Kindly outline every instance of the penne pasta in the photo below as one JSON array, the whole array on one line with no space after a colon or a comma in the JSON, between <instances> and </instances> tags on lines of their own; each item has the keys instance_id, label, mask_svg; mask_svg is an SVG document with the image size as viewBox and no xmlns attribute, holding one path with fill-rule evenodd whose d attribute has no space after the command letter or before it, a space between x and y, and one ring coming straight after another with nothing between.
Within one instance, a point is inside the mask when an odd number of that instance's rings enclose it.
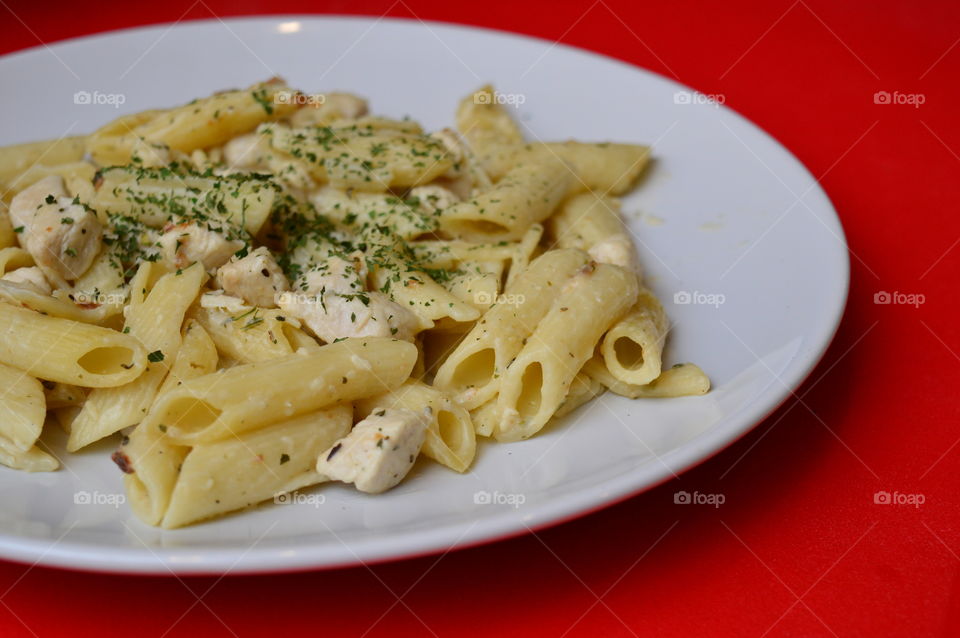
<instances>
[{"instance_id":1,"label":"penne pasta","mask_svg":"<svg viewBox=\"0 0 960 638\"><path fill-rule=\"evenodd\" d=\"M455 129L428 131L415 121L370 115L366 99L347 93L302 94L276 78L241 90L224 91L178 106L121 115L87 136L0 148L0 464L26 471L53 471L60 462L40 440L45 421L56 422L66 433L69 453L119 432L120 445L111 458L119 468L131 510L144 523L172 530L267 501L290 502L289 492L324 481L340 481L370 495L388 490L404 479L421 454L457 472L468 473L478 453L478 436L506 442L525 439L608 390L637 399L707 393L710 379L694 364L662 368L669 323L663 307L642 281L639 258L615 197L634 187L649 161L650 148L635 144L524 140L523 126L494 87L485 85L459 102Z\"/></svg>"},{"instance_id":2,"label":"penne pasta","mask_svg":"<svg viewBox=\"0 0 960 638\"><path fill-rule=\"evenodd\" d=\"M417 357L417 348L411 344L386 338L350 339L323 347L314 352L301 351L278 359L241 365L187 381L158 399L140 426L154 429L163 426L168 439L179 444L207 443L259 428L278 418L288 418L337 403L374 395L398 386L409 376ZM262 379L271 379L270 384L263 384Z\"/></svg>"},{"instance_id":3,"label":"penne pasta","mask_svg":"<svg viewBox=\"0 0 960 638\"><path fill-rule=\"evenodd\" d=\"M46 402L43 388L39 381L20 370L0 364L0 439L8 443L8 449L14 452L26 452L34 445L41 433L46 413Z\"/></svg>"},{"instance_id":4,"label":"penne pasta","mask_svg":"<svg viewBox=\"0 0 960 638\"><path fill-rule=\"evenodd\" d=\"M141 300L137 294L128 309L124 331L137 339L148 352L148 365L144 373L131 383L118 387L94 389L87 398L79 415L73 422L67 449L72 452L141 421L152 403L181 346L181 328L187 308L193 303L207 275L199 264L195 264L185 270L163 275ZM153 265L148 263L141 269L150 269Z\"/></svg>"},{"instance_id":5,"label":"penne pasta","mask_svg":"<svg viewBox=\"0 0 960 638\"><path fill-rule=\"evenodd\" d=\"M357 402L356 406L360 414L367 415L379 408L401 408L419 412L429 410L430 422L422 452L434 460L458 472L465 472L472 462L476 453L476 444L474 426L467 411L442 392L421 382L411 381L390 392Z\"/></svg>"},{"instance_id":6,"label":"penne pasta","mask_svg":"<svg viewBox=\"0 0 960 638\"><path fill-rule=\"evenodd\" d=\"M489 190L469 200L452 206L444 211L440 218L440 227L452 235L475 242L513 240L521 237L530 226L547 218L565 197L572 182L571 170L564 164L557 161L545 161L541 163L523 165L511 170Z\"/></svg>"},{"instance_id":7,"label":"penne pasta","mask_svg":"<svg viewBox=\"0 0 960 638\"><path fill-rule=\"evenodd\" d=\"M507 367L522 349L527 339L550 309L563 288L564 283L589 262L586 253L572 249L549 251L533 262L504 293L502 302L492 307L466 336L457 348L440 367L433 382L437 387L451 393L454 398L468 409L472 409L484 403L497 393Z\"/></svg>"},{"instance_id":8,"label":"penne pasta","mask_svg":"<svg viewBox=\"0 0 960 638\"><path fill-rule=\"evenodd\" d=\"M87 387L101 388L123 385L137 379L146 367L148 354L135 338L110 329L43 315L33 311L0 302L0 363L20 369L41 379ZM50 344L43 350L38 354L37 344Z\"/></svg>"},{"instance_id":9,"label":"penne pasta","mask_svg":"<svg viewBox=\"0 0 960 638\"><path fill-rule=\"evenodd\" d=\"M706 394L710 389L710 381L706 374L697 366L691 363L677 364L663 371L656 379L645 385L632 385L620 381L609 372L601 357L595 356L584 365L584 372L614 393L631 399L644 398L667 398L685 396L694 396Z\"/></svg>"},{"instance_id":10,"label":"penne pasta","mask_svg":"<svg viewBox=\"0 0 960 638\"><path fill-rule=\"evenodd\" d=\"M185 457L162 522L164 528L175 528L224 513L248 507L269 499L284 503L281 495L324 480L315 468L318 456L349 431L352 423L352 411L349 405L340 405L301 415L234 438L193 447Z\"/></svg>"},{"instance_id":11,"label":"penne pasta","mask_svg":"<svg viewBox=\"0 0 960 638\"><path fill-rule=\"evenodd\" d=\"M151 525L159 525L166 510L183 461L190 448L173 444L163 436L162 430L137 426L123 442L114 458L125 474L124 483L131 508L140 519ZM212 341L200 325L189 320L184 329L181 346L167 378L159 392L160 396L190 379L212 373L217 369L218 357Z\"/></svg>"},{"instance_id":12,"label":"penne pasta","mask_svg":"<svg viewBox=\"0 0 960 638\"><path fill-rule=\"evenodd\" d=\"M596 343L607 329L627 311L637 297L636 275L616 266L590 263L565 283L547 315L543 318L520 352L504 372L498 396L499 423L493 435L499 440L511 441L527 438L541 429L559 408L579 370L592 354Z\"/></svg>"}]
</instances>

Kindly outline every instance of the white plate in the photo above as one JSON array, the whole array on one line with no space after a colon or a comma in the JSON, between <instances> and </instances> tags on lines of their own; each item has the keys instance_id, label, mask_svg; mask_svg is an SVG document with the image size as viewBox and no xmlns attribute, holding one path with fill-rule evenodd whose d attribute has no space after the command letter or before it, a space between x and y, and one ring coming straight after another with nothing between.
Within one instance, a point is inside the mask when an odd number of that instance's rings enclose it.
<instances>
[{"instance_id":1,"label":"white plate","mask_svg":"<svg viewBox=\"0 0 960 638\"><path fill-rule=\"evenodd\" d=\"M798 385L821 357L839 322L848 289L848 260L842 228L827 197L804 167L773 139L733 111L704 101L673 81L599 55L535 39L474 28L405 21L325 18L265 18L202 22L120 31L29 50L0 59L0 144L87 132L122 113L181 103L216 90L244 86L278 73L303 90L347 90L370 97L374 112L394 116L410 115L432 129L452 125L456 101L488 80L503 94L524 102L516 111L530 136L548 140L570 138L654 143L657 161L641 188L625 205L653 286L676 323L671 334L668 361L695 361L713 378L714 390L705 397L633 402L608 394L528 442L482 445L475 468L465 477L424 462L393 492L372 498L335 484L307 490L296 504L266 506L187 529L166 532L142 525L116 498L122 493L120 474L108 458L113 442L66 459L66 470L29 476L0 467L0 556L15 560L96 570L154 573L248 572L326 567L399 558L493 540L574 517L654 486L714 454L754 426ZM91 94L90 104L75 104L74 95L82 90ZM693 303L674 303L674 295L686 295ZM62 436L50 442L61 455Z\"/></svg>"}]
</instances>

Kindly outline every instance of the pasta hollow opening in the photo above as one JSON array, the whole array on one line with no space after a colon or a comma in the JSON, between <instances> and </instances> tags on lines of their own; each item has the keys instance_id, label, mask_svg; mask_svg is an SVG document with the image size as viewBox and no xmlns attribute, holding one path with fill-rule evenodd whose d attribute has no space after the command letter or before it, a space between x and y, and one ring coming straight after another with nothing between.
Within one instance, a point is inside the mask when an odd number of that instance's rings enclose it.
<instances>
[{"instance_id":1,"label":"pasta hollow opening","mask_svg":"<svg viewBox=\"0 0 960 638\"><path fill-rule=\"evenodd\" d=\"M210 426L219 419L222 411L212 406L203 400L191 397L184 397L173 402L166 411L167 418L171 421L167 425L175 427L179 430L189 433L196 433Z\"/></svg>"},{"instance_id":2,"label":"pasta hollow opening","mask_svg":"<svg viewBox=\"0 0 960 638\"><path fill-rule=\"evenodd\" d=\"M481 387L486 386L491 380L495 371L496 361L495 351L491 348L486 348L468 356L458 365L451 379L454 386L460 389Z\"/></svg>"},{"instance_id":3,"label":"pasta hollow opening","mask_svg":"<svg viewBox=\"0 0 960 638\"><path fill-rule=\"evenodd\" d=\"M644 355L643 348L639 343L628 337L620 337L614 343L614 352L617 360L621 366L628 370L635 370L641 368L644 364Z\"/></svg>"},{"instance_id":4,"label":"pasta hollow opening","mask_svg":"<svg viewBox=\"0 0 960 638\"><path fill-rule=\"evenodd\" d=\"M438 411L438 434L445 444L452 450L456 451L460 449L463 443L463 430L460 426L460 422L452 412L445 410Z\"/></svg>"},{"instance_id":5,"label":"pasta hollow opening","mask_svg":"<svg viewBox=\"0 0 960 638\"><path fill-rule=\"evenodd\" d=\"M541 403L543 380L543 373L542 366L538 361L529 365L525 370L522 376L520 393L517 400L516 409L522 419L525 420L531 419L539 412Z\"/></svg>"},{"instance_id":6,"label":"pasta hollow opening","mask_svg":"<svg viewBox=\"0 0 960 638\"><path fill-rule=\"evenodd\" d=\"M134 358L134 353L132 349L122 346L107 346L92 349L80 357L76 363L89 373L100 375L109 375L116 374L133 366Z\"/></svg>"}]
</instances>

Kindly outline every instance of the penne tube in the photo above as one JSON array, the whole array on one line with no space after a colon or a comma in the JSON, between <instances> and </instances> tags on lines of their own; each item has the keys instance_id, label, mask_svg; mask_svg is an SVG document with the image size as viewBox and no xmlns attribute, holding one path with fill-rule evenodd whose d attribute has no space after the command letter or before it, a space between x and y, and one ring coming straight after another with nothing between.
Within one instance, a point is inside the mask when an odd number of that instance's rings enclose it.
<instances>
[{"instance_id":1,"label":"penne tube","mask_svg":"<svg viewBox=\"0 0 960 638\"><path fill-rule=\"evenodd\" d=\"M500 421L501 411L496 397L482 405L470 411L471 418L473 422L475 430L477 436L492 437Z\"/></svg>"},{"instance_id":2,"label":"penne tube","mask_svg":"<svg viewBox=\"0 0 960 638\"><path fill-rule=\"evenodd\" d=\"M455 275L444 284L445 288L462 302L469 304L481 312L490 308L496 301L499 295L504 266L503 262L465 262L459 264Z\"/></svg>"},{"instance_id":3,"label":"penne tube","mask_svg":"<svg viewBox=\"0 0 960 638\"><path fill-rule=\"evenodd\" d=\"M579 370L592 354L603 333L627 311L637 298L638 285L634 274L616 266L591 262L565 283L550 309L522 349L503 374L498 397L499 423L493 435L500 441L514 441L527 438L541 429L559 408Z\"/></svg>"},{"instance_id":4,"label":"penne tube","mask_svg":"<svg viewBox=\"0 0 960 638\"><path fill-rule=\"evenodd\" d=\"M119 314L122 310L122 306L118 304L90 304L90 306L81 306L69 300L69 293L65 294L66 298L50 296L33 289L16 285L11 282L0 280L0 302L32 310L43 315L88 324L104 324L109 318Z\"/></svg>"},{"instance_id":5,"label":"penne tube","mask_svg":"<svg viewBox=\"0 0 960 638\"><path fill-rule=\"evenodd\" d=\"M239 135L253 131L260 123L281 118L294 112L298 106L277 97L283 92L291 93L281 82L269 82L256 85L246 90L225 91L167 111L138 126L133 133L148 142L162 145L174 150L185 152L219 146Z\"/></svg>"},{"instance_id":6,"label":"penne tube","mask_svg":"<svg viewBox=\"0 0 960 638\"><path fill-rule=\"evenodd\" d=\"M289 418L343 401L351 401L394 389L408 378L417 358L417 348L413 344L392 339L371 337L348 339L325 346L312 353L305 350L273 360L239 365L187 381L158 399L143 421L140 427L156 428L163 426L169 439L176 444L193 445L211 442L262 427L281 418Z\"/></svg>"},{"instance_id":7,"label":"penne tube","mask_svg":"<svg viewBox=\"0 0 960 638\"><path fill-rule=\"evenodd\" d=\"M44 390L45 404L48 411L67 407L82 406L88 394L88 389L73 385L44 381L42 384Z\"/></svg>"},{"instance_id":8,"label":"penne tube","mask_svg":"<svg viewBox=\"0 0 960 638\"><path fill-rule=\"evenodd\" d=\"M114 457L125 473L124 482L131 508L140 519L151 525L159 525L166 510L183 461L190 448L173 444L162 435L160 428L144 428L137 425L123 443ZM216 369L218 361L217 353L212 341L199 324L188 320L182 334L182 343L172 367L158 394L161 395L190 379L213 373Z\"/></svg>"},{"instance_id":9,"label":"penne tube","mask_svg":"<svg viewBox=\"0 0 960 638\"><path fill-rule=\"evenodd\" d=\"M599 381L594 379L584 372L580 372L576 376L571 384L567 394L563 401L557 409L552 418L557 419L570 413L603 393L606 389Z\"/></svg>"},{"instance_id":10,"label":"penne tube","mask_svg":"<svg viewBox=\"0 0 960 638\"><path fill-rule=\"evenodd\" d=\"M99 166L110 166L123 165L130 162L133 148L138 138L133 132L135 128L155 118L165 111L154 109L126 115L116 118L93 133L86 139L86 151Z\"/></svg>"},{"instance_id":11,"label":"penne tube","mask_svg":"<svg viewBox=\"0 0 960 638\"><path fill-rule=\"evenodd\" d=\"M92 192L93 188L92 183L96 173L96 167L89 162L77 161L64 164L36 164L10 180L6 186L6 192L2 199L9 202L19 192L31 186L42 179L52 175L57 175L64 179L66 188L69 194L74 197L80 196L85 201Z\"/></svg>"},{"instance_id":12,"label":"penne tube","mask_svg":"<svg viewBox=\"0 0 960 638\"><path fill-rule=\"evenodd\" d=\"M73 422L67 446L68 451L73 452L129 426L139 423L147 412L178 353L181 343L181 328L187 308L192 304L206 278L202 265L198 263L178 272L163 275L141 301L135 297L126 314L125 331L138 340L148 352L149 365L142 375L132 382L119 387L94 389L88 396L81 412ZM153 264L148 263L140 269L150 268Z\"/></svg>"},{"instance_id":13,"label":"penne tube","mask_svg":"<svg viewBox=\"0 0 960 638\"><path fill-rule=\"evenodd\" d=\"M193 221L209 226L225 224L237 229L242 228L252 235L256 235L267 220L279 198L280 187L263 175L215 176L176 173L166 168L112 167L101 171L99 184L90 205L100 214L101 222L108 223L110 214L130 217L152 228L162 228L170 224ZM236 231L227 234L237 235Z\"/></svg>"},{"instance_id":14,"label":"penne tube","mask_svg":"<svg viewBox=\"0 0 960 638\"><path fill-rule=\"evenodd\" d=\"M451 393L455 400L469 409L476 408L495 395L500 385L500 380L508 365L521 350L526 340L550 309L567 280L588 263L587 253L572 249L563 249L548 252L532 262L529 266L503 294L501 301L488 310L438 370L434 382L437 387Z\"/></svg>"},{"instance_id":15,"label":"penne tube","mask_svg":"<svg viewBox=\"0 0 960 638\"><path fill-rule=\"evenodd\" d=\"M257 84L246 90L225 91L165 111L149 111L119 119L93 135L90 146L91 155L100 165L121 165L130 163L138 157L142 162L144 154L152 152L164 156L170 150L188 153L221 145L239 135L253 131L261 123L289 115L297 109L297 105L276 97L283 91L291 93L280 81Z\"/></svg>"},{"instance_id":16,"label":"penne tube","mask_svg":"<svg viewBox=\"0 0 960 638\"><path fill-rule=\"evenodd\" d=\"M211 337L218 351L242 363L250 363L278 358L292 353L297 349L290 341L291 333L299 329L300 323L295 318L280 310L250 307L239 312L228 312L224 309L211 307L194 307L189 316L200 324Z\"/></svg>"},{"instance_id":17,"label":"penne tube","mask_svg":"<svg viewBox=\"0 0 960 638\"><path fill-rule=\"evenodd\" d=\"M214 373L219 359L215 344L209 335L199 323L191 319L186 319L181 335L181 344L169 373L157 393L158 397L179 386L188 379Z\"/></svg>"},{"instance_id":18,"label":"penne tube","mask_svg":"<svg viewBox=\"0 0 960 638\"><path fill-rule=\"evenodd\" d=\"M85 137L67 137L61 139L0 147L0 183L5 184L36 164L60 164L78 161L83 158L85 151Z\"/></svg>"},{"instance_id":19,"label":"penne tube","mask_svg":"<svg viewBox=\"0 0 960 638\"><path fill-rule=\"evenodd\" d=\"M596 261L620 266L641 274L639 262L631 236L619 213L619 202L609 197L603 197L593 193L586 193L570 197L549 220L552 239L559 247L574 247L588 252Z\"/></svg>"},{"instance_id":20,"label":"penne tube","mask_svg":"<svg viewBox=\"0 0 960 638\"><path fill-rule=\"evenodd\" d=\"M29 472L46 472L58 470L60 463L55 457L34 445L26 451L22 451L12 446L6 441L0 438L0 464L4 465L13 469Z\"/></svg>"},{"instance_id":21,"label":"penne tube","mask_svg":"<svg viewBox=\"0 0 960 638\"><path fill-rule=\"evenodd\" d=\"M648 288L641 288L636 303L627 315L610 328L601 343L600 350L607 368L612 375L621 382L632 385L643 385L651 382L661 375L662 353L669 327L667 318L662 306L654 294Z\"/></svg>"},{"instance_id":22,"label":"penne tube","mask_svg":"<svg viewBox=\"0 0 960 638\"><path fill-rule=\"evenodd\" d=\"M480 315L480 311L468 302L464 301L438 283L429 275L423 271L410 270L398 261L387 267L373 267L371 274L371 279L375 288L386 292L391 299L417 316L421 329L431 328L435 321L448 317L457 322L475 321Z\"/></svg>"},{"instance_id":23,"label":"penne tube","mask_svg":"<svg viewBox=\"0 0 960 638\"><path fill-rule=\"evenodd\" d=\"M319 455L349 432L352 425L352 411L350 405L338 405L326 409L305 414L230 439L194 447L185 458L162 522L163 528L175 528L272 499L279 503L287 502L283 495L306 486L320 482L325 479L315 471Z\"/></svg>"},{"instance_id":24,"label":"penne tube","mask_svg":"<svg viewBox=\"0 0 960 638\"><path fill-rule=\"evenodd\" d=\"M522 144L524 137L516 122L497 99L496 93L492 85L485 85L459 102L456 114L457 127L477 153L481 153L491 145L512 146Z\"/></svg>"},{"instance_id":25,"label":"penne tube","mask_svg":"<svg viewBox=\"0 0 960 638\"><path fill-rule=\"evenodd\" d=\"M11 246L0 249L0 276L19 268L34 266L35 262L28 252L19 247Z\"/></svg>"},{"instance_id":26,"label":"penne tube","mask_svg":"<svg viewBox=\"0 0 960 638\"><path fill-rule=\"evenodd\" d=\"M643 145L615 143L591 143L570 140L563 142L542 142L513 146L500 145L489 147L482 156L482 164L488 175L496 181L517 167L550 159L563 161L569 166L574 175L571 186L572 191L595 191L604 195L620 195L630 191L650 161L650 148Z\"/></svg>"},{"instance_id":27,"label":"penne tube","mask_svg":"<svg viewBox=\"0 0 960 638\"><path fill-rule=\"evenodd\" d=\"M419 381L410 381L390 392L357 402L356 407L359 415L368 415L377 408L394 409L408 409L419 413L428 408L431 419L422 452L432 459L458 472L465 472L473 461L476 451L476 444L474 427L468 412L444 393Z\"/></svg>"},{"instance_id":28,"label":"penne tube","mask_svg":"<svg viewBox=\"0 0 960 638\"><path fill-rule=\"evenodd\" d=\"M46 404L43 386L39 381L20 370L0 364L0 439L7 442L12 452L26 452L35 444L41 433L46 414Z\"/></svg>"},{"instance_id":29,"label":"penne tube","mask_svg":"<svg viewBox=\"0 0 960 638\"><path fill-rule=\"evenodd\" d=\"M616 394L632 399L643 398L667 398L683 396L694 396L706 394L710 390L711 384L706 374L697 365L690 363L677 364L665 370L655 380L643 385L632 385L620 381L608 371L602 357L594 356L584 367L584 372Z\"/></svg>"},{"instance_id":30,"label":"penne tube","mask_svg":"<svg viewBox=\"0 0 960 638\"><path fill-rule=\"evenodd\" d=\"M406 188L430 182L449 171L453 165L453 158L440 140L431 136L380 131L361 125L294 129L284 126L270 124L260 130L270 135L272 147L304 163L311 177L322 183L329 183L339 188L375 192Z\"/></svg>"},{"instance_id":31,"label":"penne tube","mask_svg":"<svg viewBox=\"0 0 960 638\"><path fill-rule=\"evenodd\" d=\"M439 227L453 236L475 242L514 240L522 237L531 225L547 218L566 196L572 182L571 170L562 162L546 160L542 162L524 165L513 169L491 188L466 201L454 205L441 212Z\"/></svg>"},{"instance_id":32,"label":"penne tube","mask_svg":"<svg viewBox=\"0 0 960 638\"><path fill-rule=\"evenodd\" d=\"M47 316L31 310L15 307L6 303L0 303L0 363L23 370L32 376L51 381L96 388L119 386L135 380L146 369L147 353L136 338L110 329L69 320Z\"/></svg>"}]
</instances>

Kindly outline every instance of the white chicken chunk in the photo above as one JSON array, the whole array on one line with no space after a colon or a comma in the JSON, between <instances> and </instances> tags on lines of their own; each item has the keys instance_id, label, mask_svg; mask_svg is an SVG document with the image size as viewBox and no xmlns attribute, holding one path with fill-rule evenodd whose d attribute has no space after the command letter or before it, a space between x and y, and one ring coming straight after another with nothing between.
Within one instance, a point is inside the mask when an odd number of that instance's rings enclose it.
<instances>
[{"instance_id":1,"label":"white chicken chunk","mask_svg":"<svg viewBox=\"0 0 960 638\"><path fill-rule=\"evenodd\" d=\"M429 413L403 409L378 409L354 426L353 430L320 456L317 466L318 473L331 479L354 484L358 490L368 493L380 493L397 485L411 469L423 445L431 419Z\"/></svg>"},{"instance_id":2,"label":"white chicken chunk","mask_svg":"<svg viewBox=\"0 0 960 638\"><path fill-rule=\"evenodd\" d=\"M35 267L22 267L9 272L0 277L0 280L10 282L21 286L45 295L50 295L53 289L40 268Z\"/></svg>"},{"instance_id":3,"label":"white chicken chunk","mask_svg":"<svg viewBox=\"0 0 960 638\"><path fill-rule=\"evenodd\" d=\"M11 202L9 210L11 221L17 230L21 246L30 253L37 265L55 282L62 285L63 280L74 280L86 271L99 251L103 229L95 214L70 198L65 189L62 176L48 176L17 194Z\"/></svg>"},{"instance_id":4,"label":"white chicken chunk","mask_svg":"<svg viewBox=\"0 0 960 638\"><path fill-rule=\"evenodd\" d=\"M253 169L262 165L270 151L269 139L264 135L257 133L252 133L232 138L223 148L224 161L230 169Z\"/></svg>"},{"instance_id":5,"label":"white chicken chunk","mask_svg":"<svg viewBox=\"0 0 960 638\"><path fill-rule=\"evenodd\" d=\"M588 253L596 262L620 266L633 272L640 273L639 263L633 243L626 235L613 235L596 243L588 249Z\"/></svg>"},{"instance_id":6,"label":"white chicken chunk","mask_svg":"<svg viewBox=\"0 0 960 638\"><path fill-rule=\"evenodd\" d=\"M455 193L448 189L437 185L427 185L412 188L409 192L408 197L419 200L420 206L425 210L438 213L462 201Z\"/></svg>"},{"instance_id":7,"label":"white chicken chunk","mask_svg":"<svg viewBox=\"0 0 960 638\"><path fill-rule=\"evenodd\" d=\"M246 245L243 241L238 239L232 240L227 238L223 232L191 222L166 227L159 240L161 257L177 268L184 268L195 262L201 262L206 270L213 271L227 262L234 254Z\"/></svg>"},{"instance_id":8,"label":"white chicken chunk","mask_svg":"<svg viewBox=\"0 0 960 638\"><path fill-rule=\"evenodd\" d=\"M260 247L244 257L232 259L217 270L216 280L219 286L229 295L241 298L252 305L265 308L275 307L279 294L290 290L289 282L267 247Z\"/></svg>"},{"instance_id":9,"label":"white chicken chunk","mask_svg":"<svg viewBox=\"0 0 960 638\"><path fill-rule=\"evenodd\" d=\"M419 326L416 316L381 292L365 292L366 271L362 259L357 258L350 261L332 255L323 265L302 275L294 284L291 292L280 295L277 306L300 320L319 338L328 343L347 337L386 336L411 341Z\"/></svg>"},{"instance_id":10,"label":"white chicken chunk","mask_svg":"<svg viewBox=\"0 0 960 638\"><path fill-rule=\"evenodd\" d=\"M431 133L430 136L439 140L452 157L455 163L461 163L466 157L466 153L463 142L457 133L453 130L449 128L444 129Z\"/></svg>"}]
</instances>

